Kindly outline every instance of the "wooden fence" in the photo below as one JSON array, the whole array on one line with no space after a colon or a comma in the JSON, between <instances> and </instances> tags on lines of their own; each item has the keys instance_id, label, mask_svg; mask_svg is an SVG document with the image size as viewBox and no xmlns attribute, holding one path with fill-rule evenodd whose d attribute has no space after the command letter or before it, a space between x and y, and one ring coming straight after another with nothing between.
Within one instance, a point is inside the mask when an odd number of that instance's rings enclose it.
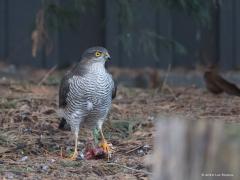
<instances>
[{"instance_id":1,"label":"wooden fence","mask_svg":"<svg viewBox=\"0 0 240 180\"><path fill-rule=\"evenodd\" d=\"M161 35L177 41L186 47L188 54L181 55L177 53L172 49L167 49L157 42L153 45L157 50L158 59L156 59L151 52L146 53L138 50L138 41L134 40L132 44L128 47L132 54L130 58L119 43L119 34L127 28L120 23L118 9L116 1L108 0L97 1L94 11L88 12L80 17L77 29L58 30L50 36L54 46L50 55L46 56L43 50L36 59L31 56L31 34L34 28L36 14L41 6L41 0L37 1L27 0L23 1L15 0L0 0L0 59L12 64L23 65L30 65L38 67L50 67L56 64L64 65L73 63L78 60L83 50L91 46L98 45L106 46L111 52L113 59L113 65L123 67L144 67L148 66L161 68L165 68L170 64L174 67L181 67L194 68L196 65L208 62L218 62L222 68L229 69L234 69L239 68L240 62L240 2L237 0L225 0L221 1L221 7L216 16L216 20L213 25L214 31L210 34L206 27L201 27L189 17L179 12L174 12L164 9L156 11L145 1L136 4L137 12L138 16L136 28L136 37L140 37L140 30L144 28L152 29ZM58 0L58 3L65 7L66 1L62 0ZM73 0L68 0L69 3Z\"/></svg>"}]
</instances>

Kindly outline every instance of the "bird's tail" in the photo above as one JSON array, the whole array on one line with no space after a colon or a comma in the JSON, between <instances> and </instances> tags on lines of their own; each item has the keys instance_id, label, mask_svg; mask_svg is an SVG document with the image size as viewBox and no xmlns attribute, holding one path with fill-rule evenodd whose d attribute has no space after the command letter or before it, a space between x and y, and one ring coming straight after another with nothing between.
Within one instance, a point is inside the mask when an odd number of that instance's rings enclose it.
<instances>
[{"instance_id":1,"label":"bird's tail","mask_svg":"<svg viewBox=\"0 0 240 180\"><path fill-rule=\"evenodd\" d=\"M230 82L223 78L219 75L218 75L215 81L216 84L226 93L231 95L240 96L240 89L235 84Z\"/></svg>"},{"instance_id":2,"label":"bird's tail","mask_svg":"<svg viewBox=\"0 0 240 180\"><path fill-rule=\"evenodd\" d=\"M63 118L62 117L58 127L59 129L68 131L71 130L71 129L69 125L65 119Z\"/></svg>"},{"instance_id":3,"label":"bird's tail","mask_svg":"<svg viewBox=\"0 0 240 180\"><path fill-rule=\"evenodd\" d=\"M228 81L218 74L214 72L208 71L210 72L205 72L204 77L205 80L208 88L210 91L216 94L218 94L224 92L231 95L240 96L240 88L238 88L235 84Z\"/></svg>"},{"instance_id":4,"label":"bird's tail","mask_svg":"<svg viewBox=\"0 0 240 180\"><path fill-rule=\"evenodd\" d=\"M62 130L67 130L65 131L71 130L70 125L69 125L64 117L64 113L63 109L59 109L57 112L58 117L59 115L60 121L58 128Z\"/></svg>"},{"instance_id":5,"label":"bird's tail","mask_svg":"<svg viewBox=\"0 0 240 180\"><path fill-rule=\"evenodd\" d=\"M225 81L224 86L222 88L226 93L231 95L240 96L240 89L234 84L227 81Z\"/></svg>"}]
</instances>

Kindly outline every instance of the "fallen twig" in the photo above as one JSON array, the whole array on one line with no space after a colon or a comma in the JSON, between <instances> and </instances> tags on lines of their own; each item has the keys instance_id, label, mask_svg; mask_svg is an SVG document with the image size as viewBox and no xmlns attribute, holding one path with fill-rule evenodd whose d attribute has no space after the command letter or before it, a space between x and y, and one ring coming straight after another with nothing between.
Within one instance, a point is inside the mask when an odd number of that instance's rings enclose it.
<instances>
[{"instance_id":1,"label":"fallen twig","mask_svg":"<svg viewBox=\"0 0 240 180\"><path fill-rule=\"evenodd\" d=\"M162 94L163 92L163 91L166 85L168 76L170 71L171 71L171 64L169 64L168 67L167 72L163 80L162 86L160 90L161 92Z\"/></svg>"},{"instance_id":2,"label":"fallen twig","mask_svg":"<svg viewBox=\"0 0 240 180\"><path fill-rule=\"evenodd\" d=\"M139 172L149 175L152 175L152 173L147 171L135 169L127 166L115 163L107 163L107 165L118 166L132 171Z\"/></svg>"},{"instance_id":3,"label":"fallen twig","mask_svg":"<svg viewBox=\"0 0 240 180\"><path fill-rule=\"evenodd\" d=\"M142 147L144 146L142 145L140 145L126 152L126 154L128 154L132 152L141 148Z\"/></svg>"},{"instance_id":4,"label":"fallen twig","mask_svg":"<svg viewBox=\"0 0 240 180\"><path fill-rule=\"evenodd\" d=\"M169 64L167 71L167 72L164 79L161 87L160 92L163 93L163 90L166 89L172 94L175 100L177 100L177 98L174 93L172 89L167 85L167 81L169 74L171 70L171 64Z\"/></svg>"},{"instance_id":5,"label":"fallen twig","mask_svg":"<svg viewBox=\"0 0 240 180\"><path fill-rule=\"evenodd\" d=\"M57 66L58 65L56 65L52 67L44 76L38 84L38 86L42 85L42 83L44 83L49 76L56 70Z\"/></svg>"}]
</instances>

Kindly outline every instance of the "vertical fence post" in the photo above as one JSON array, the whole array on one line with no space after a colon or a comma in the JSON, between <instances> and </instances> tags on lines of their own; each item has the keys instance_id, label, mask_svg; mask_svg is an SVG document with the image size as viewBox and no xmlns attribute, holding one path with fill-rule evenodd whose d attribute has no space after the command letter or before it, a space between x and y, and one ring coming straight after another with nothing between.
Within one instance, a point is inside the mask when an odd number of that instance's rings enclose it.
<instances>
[{"instance_id":1,"label":"vertical fence post","mask_svg":"<svg viewBox=\"0 0 240 180\"><path fill-rule=\"evenodd\" d=\"M240 150L240 146L239 139L233 137L232 133L236 127L233 125L227 128L223 121L217 120L213 121L203 120L186 120L182 117L159 117L156 128L156 134L154 144L154 151L152 160L153 164L153 180L202 180L206 179L210 180L221 179L227 179L238 180L240 176L239 168L240 164L240 160L239 156ZM226 132L231 131L231 136ZM240 135L236 133L236 137ZM240 130L239 126L238 131Z\"/></svg>"}]
</instances>

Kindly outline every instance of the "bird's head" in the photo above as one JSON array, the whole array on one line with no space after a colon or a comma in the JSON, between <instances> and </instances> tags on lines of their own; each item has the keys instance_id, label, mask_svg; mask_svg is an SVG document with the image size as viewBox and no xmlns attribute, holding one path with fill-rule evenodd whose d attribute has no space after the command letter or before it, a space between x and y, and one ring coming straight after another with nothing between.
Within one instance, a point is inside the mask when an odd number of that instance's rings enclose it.
<instances>
[{"instance_id":1,"label":"bird's head","mask_svg":"<svg viewBox=\"0 0 240 180\"><path fill-rule=\"evenodd\" d=\"M88 64L97 63L106 64L104 63L108 60L110 60L110 56L107 50L108 49L106 49L102 47L93 47L88 49L83 53L82 58L82 60L83 62Z\"/></svg>"}]
</instances>

